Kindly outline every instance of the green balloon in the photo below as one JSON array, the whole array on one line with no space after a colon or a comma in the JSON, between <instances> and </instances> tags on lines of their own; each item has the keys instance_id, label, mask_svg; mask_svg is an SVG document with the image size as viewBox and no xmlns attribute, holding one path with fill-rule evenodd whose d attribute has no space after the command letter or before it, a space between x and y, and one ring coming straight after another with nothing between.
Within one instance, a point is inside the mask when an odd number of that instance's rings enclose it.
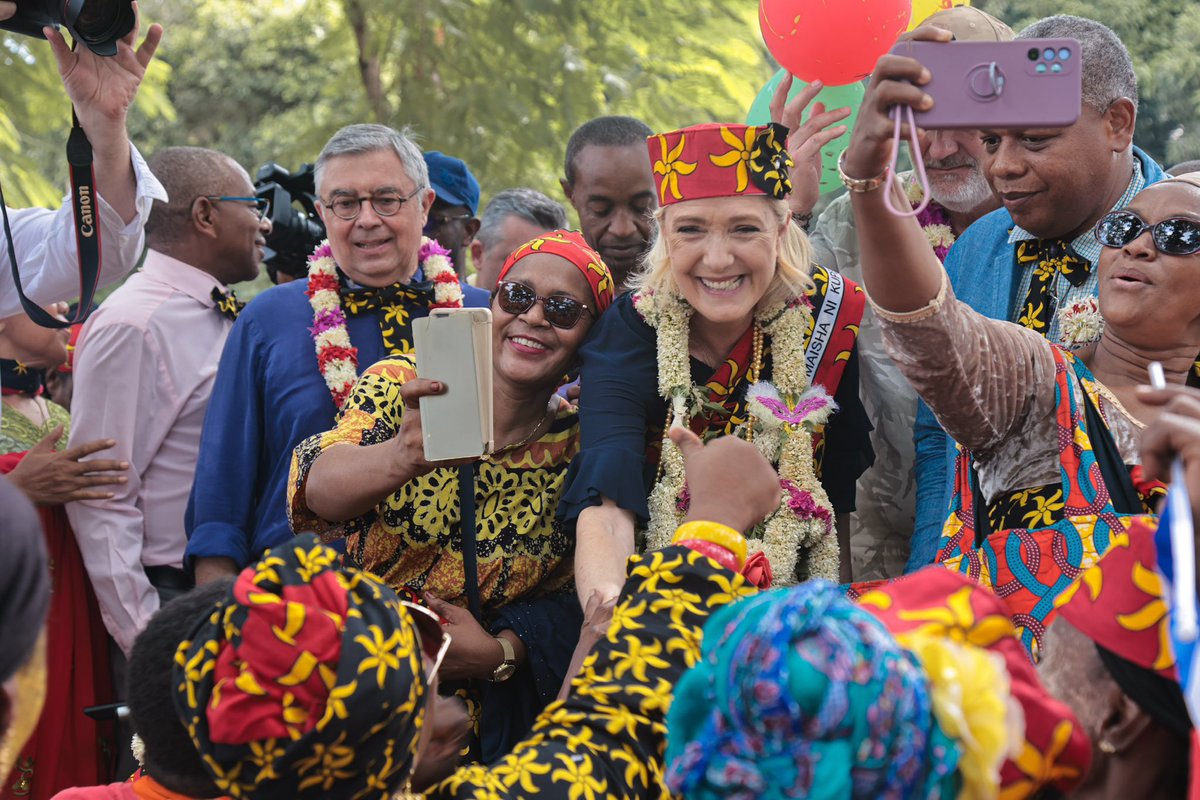
<instances>
[{"instance_id":1,"label":"green balloon","mask_svg":"<svg viewBox=\"0 0 1200 800\"><path fill-rule=\"evenodd\" d=\"M824 103L826 110L848 107L852 110L850 116L838 123L847 127L846 133L830 142L822 149L822 176L820 182L820 192L825 193L835 189L841 185L837 169L837 161L840 154L848 145L859 107L865 94L864 86L860 81L850 84L824 87L812 103ZM788 74L781 68L762 88L752 103L747 115L747 124L759 125L771 122L770 103L776 90ZM795 77L787 100L793 99L807 84ZM805 115L806 120L811 109L811 104Z\"/></svg>"}]
</instances>

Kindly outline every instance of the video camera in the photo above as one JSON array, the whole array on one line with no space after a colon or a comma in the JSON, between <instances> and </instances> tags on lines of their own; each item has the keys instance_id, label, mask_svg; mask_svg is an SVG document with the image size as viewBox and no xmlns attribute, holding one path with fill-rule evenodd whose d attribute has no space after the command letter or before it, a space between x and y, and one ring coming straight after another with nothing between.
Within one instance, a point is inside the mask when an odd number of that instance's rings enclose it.
<instances>
[{"instance_id":1,"label":"video camera","mask_svg":"<svg viewBox=\"0 0 1200 800\"><path fill-rule=\"evenodd\" d=\"M117 42L133 29L135 22L132 0L17 0L17 14L0 23L0 29L43 39L42 29L47 26L66 28L73 38L100 56L114 56L117 52Z\"/></svg>"},{"instance_id":2,"label":"video camera","mask_svg":"<svg viewBox=\"0 0 1200 800\"><path fill-rule=\"evenodd\" d=\"M282 272L295 278L306 278L308 257L325 236L325 228L317 212L313 165L305 163L294 175L273 161L259 167L254 185L257 197L266 199L269 203L267 215L273 228L266 238L267 253L264 261L271 279L277 283L276 273Z\"/></svg>"}]
</instances>

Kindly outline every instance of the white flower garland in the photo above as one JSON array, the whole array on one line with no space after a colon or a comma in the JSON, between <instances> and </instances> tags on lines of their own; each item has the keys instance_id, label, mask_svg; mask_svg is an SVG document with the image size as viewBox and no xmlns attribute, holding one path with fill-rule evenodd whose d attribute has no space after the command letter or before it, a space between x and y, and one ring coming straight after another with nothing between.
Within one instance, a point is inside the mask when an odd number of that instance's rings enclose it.
<instances>
[{"instance_id":1,"label":"white flower garland","mask_svg":"<svg viewBox=\"0 0 1200 800\"><path fill-rule=\"evenodd\" d=\"M323 240L309 257L308 286L307 292L314 315L314 324L311 330L315 345L319 368L338 410L345 403L358 378L358 364L357 349L352 346L341 304L337 266L327 239ZM433 282L434 300L430 308L462 308L463 292L448 251L433 240L423 236L418 256L425 279Z\"/></svg>"},{"instance_id":2,"label":"white flower garland","mask_svg":"<svg viewBox=\"0 0 1200 800\"><path fill-rule=\"evenodd\" d=\"M781 506L747 536L758 541L780 585L817 577L838 581L840 569L840 549L834 529L831 504L815 473L812 453L814 428L826 422L835 405L821 387L808 387L804 340L812 317L806 303L784 304L756 312L755 321L771 339L774 384L761 380L749 388L747 410L753 417L735 433L745 438L752 437L757 449L776 466L781 479ZM659 393L670 403L670 427L687 425L690 418L700 412L706 393L691 382L689 359L689 326L692 308L677 294L640 292L633 297L636 309L656 331ZM668 545L676 527L683 522L686 489L682 455L664 431L662 450L662 477L649 495L650 524L647 533L647 546L653 550Z\"/></svg>"}]
</instances>

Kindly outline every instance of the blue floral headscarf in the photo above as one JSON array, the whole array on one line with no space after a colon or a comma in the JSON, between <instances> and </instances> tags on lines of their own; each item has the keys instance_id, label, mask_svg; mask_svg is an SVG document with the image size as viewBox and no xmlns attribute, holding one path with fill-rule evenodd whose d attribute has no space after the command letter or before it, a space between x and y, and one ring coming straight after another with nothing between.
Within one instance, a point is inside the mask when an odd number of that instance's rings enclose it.
<instances>
[{"instance_id":1,"label":"blue floral headscarf","mask_svg":"<svg viewBox=\"0 0 1200 800\"><path fill-rule=\"evenodd\" d=\"M814 581L796 587L767 592L718 610L705 626L701 661L680 679L668 716L667 777L670 790L691 800L767 798L953 798L957 794L959 747L938 728L932 712L928 680L917 658L899 646L875 616L849 602L832 583Z\"/></svg>"}]
</instances>

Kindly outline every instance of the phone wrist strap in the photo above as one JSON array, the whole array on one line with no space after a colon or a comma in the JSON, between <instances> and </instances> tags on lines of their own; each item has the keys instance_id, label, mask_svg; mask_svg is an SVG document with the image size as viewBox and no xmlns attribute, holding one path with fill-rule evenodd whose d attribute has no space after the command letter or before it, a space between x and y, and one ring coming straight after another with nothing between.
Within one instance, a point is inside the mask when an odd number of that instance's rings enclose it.
<instances>
[{"instance_id":1,"label":"phone wrist strap","mask_svg":"<svg viewBox=\"0 0 1200 800\"><path fill-rule=\"evenodd\" d=\"M929 185L921 154L912 108L908 106L893 106L889 112L894 121L894 129L890 164L886 180L887 184L884 196L885 205L889 212L898 217L909 217L916 216L925 210L931 198ZM903 114L909 128L910 155L917 181L922 193L922 198L918 206L912 209L898 210L893 203L893 194L899 180L896 169L899 152L902 141L901 132Z\"/></svg>"}]
</instances>

